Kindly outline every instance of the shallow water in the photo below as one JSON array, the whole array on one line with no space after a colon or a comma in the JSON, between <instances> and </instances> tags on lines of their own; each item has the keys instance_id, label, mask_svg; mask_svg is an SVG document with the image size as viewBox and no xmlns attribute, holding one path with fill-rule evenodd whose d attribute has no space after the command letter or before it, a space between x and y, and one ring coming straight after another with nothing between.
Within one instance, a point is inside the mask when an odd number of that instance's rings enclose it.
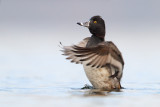
<instances>
[{"instance_id":1,"label":"shallow water","mask_svg":"<svg viewBox=\"0 0 160 107\"><path fill-rule=\"evenodd\" d=\"M79 107L84 106L82 107L94 106L92 107L101 106L103 107L108 106L114 107L135 106L145 106L149 107L152 106L157 106L160 102L160 83L131 83L133 82L127 83L123 83L123 86L126 88L121 90L120 92L115 92L99 91L91 89L80 89L84 84L81 82L54 82L50 83L50 81L45 81L45 82L40 79L39 80L35 79L25 78L19 78L18 82L19 81L26 81L22 84L16 83L18 77L15 81L15 79L10 79L8 80L13 82L12 86L7 85L6 81L1 81L0 94L0 101L1 107L29 107L33 106L36 107L43 107L43 106L47 107L54 106L52 107L59 106L67 106L72 107L76 106ZM2 83L5 82L5 85Z\"/></svg>"}]
</instances>

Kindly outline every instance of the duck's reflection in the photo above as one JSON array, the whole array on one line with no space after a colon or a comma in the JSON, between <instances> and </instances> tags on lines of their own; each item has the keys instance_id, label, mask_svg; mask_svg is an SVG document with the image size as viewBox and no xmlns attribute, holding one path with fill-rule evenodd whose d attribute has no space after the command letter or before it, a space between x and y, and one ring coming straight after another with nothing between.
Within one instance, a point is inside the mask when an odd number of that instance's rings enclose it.
<instances>
[{"instance_id":1,"label":"duck's reflection","mask_svg":"<svg viewBox=\"0 0 160 107\"><path fill-rule=\"evenodd\" d=\"M111 92L121 92L121 90L120 89L116 90L118 89L110 90L96 89L87 89L89 90L84 90L84 96L106 96L111 95Z\"/></svg>"}]
</instances>

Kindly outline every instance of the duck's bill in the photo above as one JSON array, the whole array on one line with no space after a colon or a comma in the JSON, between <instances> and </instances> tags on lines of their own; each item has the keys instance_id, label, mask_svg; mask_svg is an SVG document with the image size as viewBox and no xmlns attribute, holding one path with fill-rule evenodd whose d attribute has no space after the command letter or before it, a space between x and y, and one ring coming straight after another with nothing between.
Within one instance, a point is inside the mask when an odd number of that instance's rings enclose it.
<instances>
[{"instance_id":1,"label":"duck's bill","mask_svg":"<svg viewBox=\"0 0 160 107\"><path fill-rule=\"evenodd\" d=\"M89 26L90 21L86 22L83 22L85 23L79 22L77 23L78 25L86 27L90 27Z\"/></svg>"}]
</instances>

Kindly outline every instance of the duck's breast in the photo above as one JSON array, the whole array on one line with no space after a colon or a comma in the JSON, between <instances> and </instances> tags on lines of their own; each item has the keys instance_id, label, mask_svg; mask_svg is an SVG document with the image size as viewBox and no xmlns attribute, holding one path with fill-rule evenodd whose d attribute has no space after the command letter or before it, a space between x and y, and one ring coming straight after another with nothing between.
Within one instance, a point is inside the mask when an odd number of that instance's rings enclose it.
<instances>
[{"instance_id":1,"label":"duck's breast","mask_svg":"<svg viewBox=\"0 0 160 107\"><path fill-rule=\"evenodd\" d=\"M119 88L119 84L120 85L117 79L118 78L111 78L109 77L115 73L115 71L113 67L107 67L107 66L102 68L98 68L89 66L86 66L86 64L83 64L83 65L86 75L93 86L94 88L103 89L110 89Z\"/></svg>"}]
</instances>

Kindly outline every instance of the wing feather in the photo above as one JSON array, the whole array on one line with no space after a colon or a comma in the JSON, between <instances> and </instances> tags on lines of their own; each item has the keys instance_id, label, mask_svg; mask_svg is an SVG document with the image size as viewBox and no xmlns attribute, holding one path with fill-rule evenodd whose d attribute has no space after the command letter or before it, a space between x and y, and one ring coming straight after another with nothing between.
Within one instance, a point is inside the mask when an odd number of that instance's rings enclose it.
<instances>
[{"instance_id":1,"label":"wing feather","mask_svg":"<svg viewBox=\"0 0 160 107\"><path fill-rule=\"evenodd\" d=\"M88 42L89 38L88 38L79 43L80 45L75 45L67 47L64 46L62 51L64 56L65 55L68 56L67 59L71 59L71 62L80 63L87 62L86 65L88 66L95 67L100 68L98 67L103 67L107 64L109 64L113 65L119 69L123 69L124 63L123 58L120 51L118 49L112 42L104 42L100 43L96 46L92 47L86 47L86 43Z\"/></svg>"}]
</instances>

